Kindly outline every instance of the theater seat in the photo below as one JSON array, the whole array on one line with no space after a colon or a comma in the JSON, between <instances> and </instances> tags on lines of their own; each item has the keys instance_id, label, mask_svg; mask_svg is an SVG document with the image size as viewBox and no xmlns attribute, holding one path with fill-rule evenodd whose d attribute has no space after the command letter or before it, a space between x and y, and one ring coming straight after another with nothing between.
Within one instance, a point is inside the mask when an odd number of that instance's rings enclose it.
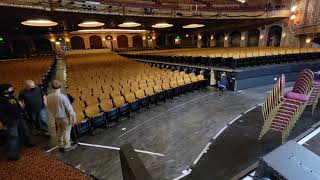
<instances>
[{"instance_id":1,"label":"theater seat","mask_svg":"<svg viewBox=\"0 0 320 180\"><path fill-rule=\"evenodd\" d=\"M156 103L157 101L157 95L159 95L155 93L153 88L149 87L145 89L145 93L149 98L149 103Z\"/></svg>"},{"instance_id":2,"label":"theater seat","mask_svg":"<svg viewBox=\"0 0 320 180\"><path fill-rule=\"evenodd\" d=\"M145 91L140 89L141 90L136 91L135 94L136 98L139 99L139 103L141 107L148 107L149 105L149 100L150 98L146 96ZM149 88L151 87L148 87L145 89Z\"/></svg>"},{"instance_id":3,"label":"theater seat","mask_svg":"<svg viewBox=\"0 0 320 180\"><path fill-rule=\"evenodd\" d=\"M135 111L139 109L140 107L140 100L139 102L137 98L136 100L135 94L130 92L130 93L125 94L125 97L124 95L126 102L130 104L130 107L131 111Z\"/></svg>"},{"instance_id":4,"label":"theater seat","mask_svg":"<svg viewBox=\"0 0 320 180\"><path fill-rule=\"evenodd\" d=\"M113 97L113 101L115 106L118 110L119 114L119 116L121 116L125 115L130 114L130 106L129 104L125 102L125 100L123 96L118 96L114 98Z\"/></svg>"},{"instance_id":5,"label":"theater seat","mask_svg":"<svg viewBox=\"0 0 320 180\"><path fill-rule=\"evenodd\" d=\"M118 113L117 109L113 107L113 105L112 100L108 99L106 99L101 101L100 106L101 111L105 113L105 117L107 122L110 120L116 119L118 117Z\"/></svg>"},{"instance_id":6,"label":"theater seat","mask_svg":"<svg viewBox=\"0 0 320 180\"><path fill-rule=\"evenodd\" d=\"M166 91L162 89L162 85L157 85L153 88L154 90L154 91L157 95L157 101L155 102L161 101L165 101L165 100L167 96Z\"/></svg>"},{"instance_id":7,"label":"theater seat","mask_svg":"<svg viewBox=\"0 0 320 180\"><path fill-rule=\"evenodd\" d=\"M84 134L88 132L92 133L93 131L93 127L92 129L91 124L88 118L86 118L84 113L82 112L84 111L78 111L74 112L76 113L76 120L78 121L76 121L74 126L77 136L79 136Z\"/></svg>"},{"instance_id":8,"label":"theater seat","mask_svg":"<svg viewBox=\"0 0 320 180\"><path fill-rule=\"evenodd\" d=\"M91 121L94 126L94 127L98 127L102 125L105 125L106 124L106 120L104 116L104 113L101 113L100 109L98 105L99 104L94 104L96 105L91 105L85 108L85 113L86 115Z\"/></svg>"}]
</instances>

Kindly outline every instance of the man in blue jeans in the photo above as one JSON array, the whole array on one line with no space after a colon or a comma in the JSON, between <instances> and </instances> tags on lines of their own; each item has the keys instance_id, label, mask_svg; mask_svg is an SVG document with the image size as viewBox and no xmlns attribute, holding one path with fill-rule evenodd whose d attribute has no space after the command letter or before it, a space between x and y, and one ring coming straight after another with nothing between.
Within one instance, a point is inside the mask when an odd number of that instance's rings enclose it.
<instances>
[{"instance_id":1,"label":"man in blue jeans","mask_svg":"<svg viewBox=\"0 0 320 180\"><path fill-rule=\"evenodd\" d=\"M25 81L25 88L21 91L19 95L19 99L25 106L25 110L28 114L32 121L33 127L34 125L36 129L38 134L47 131L47 115L46 113L47 99L45 94L40 87L36 87L34 81L30 80L26 80L28 81Z\"/></svg>"},{"instance_id":2,"label":"man in blue jeans","mask_svg":"<svg viewBox=\"0 0 320 180\"><path fill-rule=\"evenodd\" d=\"M9 84L0 84L0 118L1 122L4 126L5 135L6 139L5 141L6 145L6 153L8 160L19 160L19 142L27 146L28 147L32 147L31 139L29 134L28 129L23 118L23 111L17 99L13 96L14 90L13 92L13 87Z\"/></svg>"}]
</instances>

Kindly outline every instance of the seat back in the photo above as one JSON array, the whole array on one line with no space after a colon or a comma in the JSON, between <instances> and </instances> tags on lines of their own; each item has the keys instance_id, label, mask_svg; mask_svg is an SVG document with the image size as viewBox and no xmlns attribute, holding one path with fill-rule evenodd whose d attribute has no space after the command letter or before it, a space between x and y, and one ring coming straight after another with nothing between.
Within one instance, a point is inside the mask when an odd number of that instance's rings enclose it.
<instances>
[{"instance_id":1,"label":"seat back","mask_svg":"<svg viewBox=\"0 0 320 180\"><path fill-rule=\"evenodd\" d=\"M77 111L75 112L76 114L76 120L75 124L78 124L82 122L86 119L84 114L83 111Z\"/></svg>"},{"instance_id":2,"label":"seat back","mask_svg":"<svg viewBox=\"0 0 320 180\"><path fill-rule=\"evenodd\" d=\"M125 100L123 96L118 96L114 98L113 99L114 105L117 107L121 107L125 104Z\"/></svg>"},{"instance_id":3,"label":"seat back","mask_svg":"<svg viewBox=\"0 0 320 180\"><path fill-rule=\"evenodd\" d=\"M152 87L149 87L145 89L145 94L148 95L149 95L149 96L154 94L154 91ZM138 97L137 94L136 96Z\"/></svg>"},{"instance_id":4,"label":"seat back","mask_svg":"<svg viewBox=\"0 0 320 180\"><path fill-rule=\"evenodd\" d=\"M300 73L298 78L295 83L292 91L296 93L298 93L306 95L309 93L312 87L312 83L314 78L314 75L312 71L308 69L305 69Z\"/></svg>"},{"instance_id":5,"label":"seat back","mask_svg":"<svg viewBox=\"0 0 320 180\"><path fill-rule=\"evenodd\" d=\"M85 108L85 113L87 117L91 118L93 117L100 112L100 107L99 109L98 104L94 104L96 105L91 105Z\"/></svg>"},{"instance_id":6,"label":"seat back","mask_svg":"<svg viewBox=\"0 0 320 180\"><path fill-rule=\"evenodd\" d=\"M155 93L159 93L163 91L161 90L163 90L161 85L157 85L153 88Z\"/></svg>"},{"instance_id":7,"label":"seat back","mask_svg":"<svg viewBox=\"0 0 320 180\"><path fill-rule=\"evenodd\" d=\"M139 99L143 99L145 97L145 93L144 90L139 90L135 92L135 96Z\"/></svg>"},{"instance_id":8,"label":"seat back","mask_svg":"<svg viewBox=\"0 0 320 180\"><path fill-rule=\"evenodd\" d=\"M170 87L173 88L179 87L178 86L177 81L171 81L170 83Z\"/></svg>"},{"instance_id":9,"label":"seat back","mask_svg":"<svg viewBox=\"0 0 320 180\"><path fill-rule=\"evenodd\" d=\"M112 91L110 94L111 98L114 99L116 97L121 96L121 95L120 91Z\"/></svg>"},{"instance_id":10,"label":"seat back","mask_svg":"<svg viewBox=\"0 0 320 180\"><path fill-rule=\"evenodd\" d=\"M135 101L136 101L136 99L134 93L130 93L132 92L125 94L125 97L124 95L126 102L131 103Z\"/></svg>"},{"instance_id":11,"label":"seat back","mask_svg":"<svg viewBox=\"0 0 320 180\"><path fill-rule=\"evenodd\" d=\"M170 84L168 83L163 83L162 85L162 89L167 90L171 89L170 88Z\"/></svg>"}]
</instances>

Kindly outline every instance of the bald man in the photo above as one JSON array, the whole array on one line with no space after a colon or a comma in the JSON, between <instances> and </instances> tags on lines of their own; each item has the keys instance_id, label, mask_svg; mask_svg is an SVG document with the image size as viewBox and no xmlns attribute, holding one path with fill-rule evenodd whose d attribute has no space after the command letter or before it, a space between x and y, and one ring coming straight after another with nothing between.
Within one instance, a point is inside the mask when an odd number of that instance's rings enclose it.
<instances>
[{"instance_id":1,"label":"bald man","mask_svg":"<svg viewBox=\"0 0 320 180\"><path fill-rule=\"evenodd\" d=\"M25 110L28 114L32 121L33 128L34 126L37 131L37 134L44 133L47 131L47 117L46 113L47 99L45 94L40 87L36 87L34 81L30 80L26 80L25 83L25 88L20 92L19 99L25 106Z\"/></svg>"}]
</instances>

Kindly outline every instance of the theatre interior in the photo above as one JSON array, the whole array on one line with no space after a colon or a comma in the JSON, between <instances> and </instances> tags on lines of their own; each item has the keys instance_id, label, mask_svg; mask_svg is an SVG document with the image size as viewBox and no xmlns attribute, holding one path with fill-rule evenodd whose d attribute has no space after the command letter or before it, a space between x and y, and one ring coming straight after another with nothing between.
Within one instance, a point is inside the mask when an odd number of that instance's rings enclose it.
<instances>
[{"instance_id":1,"label":"theatre interior","mask_svg":"<svg viewBox=\"0 0 320 180\"><path fill-rule=\"evenodd\" d=\"M52 180L56 179L89 180L262 180L320 180L320 77L320 0L81 0L0 0L0 179L25 180ZM45 99L40 113L33 117L22 99L28 96L23 94L31 81ZM58 93L67 100L62 102L67 118L73 119L66 130L61 124L60 118L52 113L51 98ZM8 91L10 98L9 105L17 107L19 113L12 115L4 109ZM20 156L14 160L7 157L14 149ZM70 148L62 149L62 141L69 142ZM24 143L26 134L30 140L29 147ZM1 88L8 85L8 89Z\"/></svg>"}]
</instances>

